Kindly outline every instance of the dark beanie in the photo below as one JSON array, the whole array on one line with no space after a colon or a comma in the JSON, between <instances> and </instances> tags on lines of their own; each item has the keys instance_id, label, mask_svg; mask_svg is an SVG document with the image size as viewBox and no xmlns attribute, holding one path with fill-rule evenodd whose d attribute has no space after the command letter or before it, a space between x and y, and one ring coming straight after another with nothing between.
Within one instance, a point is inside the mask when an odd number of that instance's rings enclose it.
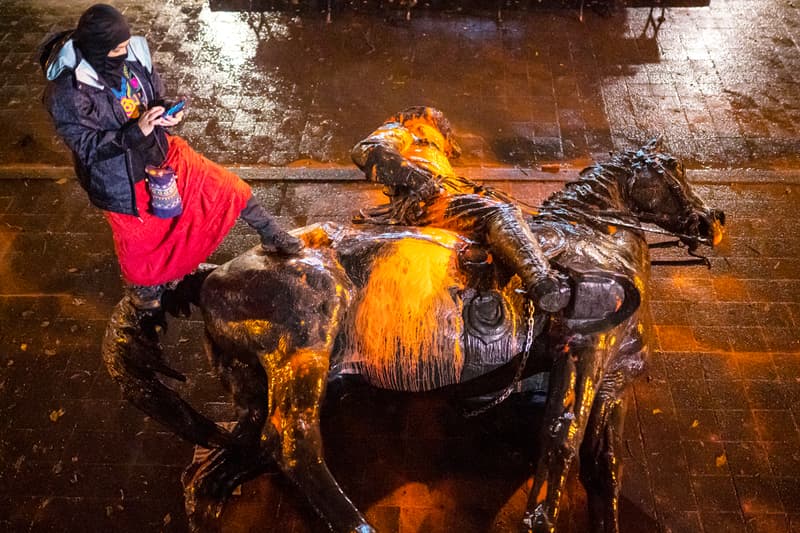
<instances>
[{"instance_id":1,"label":"dark beanie","mask_svg":"<svg viewBox=\"0 0 800 533\"><path fill-rule=\"evenodd\" d=\"M123 15L115 8L106 4L95 4L86 10L80 17L77 28L73 36L75 43L86 60L98 71L102 71L105 59L108 53L131 36L129 25Z\"/></svg>"}]
</instances>

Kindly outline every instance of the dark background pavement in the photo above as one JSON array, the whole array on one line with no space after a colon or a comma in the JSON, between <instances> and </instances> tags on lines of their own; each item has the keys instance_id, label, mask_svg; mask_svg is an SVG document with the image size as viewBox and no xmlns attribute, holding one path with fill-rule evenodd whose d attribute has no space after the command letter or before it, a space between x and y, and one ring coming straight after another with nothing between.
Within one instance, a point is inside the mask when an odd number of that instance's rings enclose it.
<instances>
[{"instance_id":1,"label":"dark background pavement","mask_svg":"<svg viewBox=\"0 0 800 533\"><path fill-rule=\"evenodd\" d=\"M115 2L150 43L172 94L191 94L191 109L178 133L211 158L237 168L287 227L324 220L347 221L357 206L374 201L375 188L360 181L348 161L349 148L390 114L410 104L438 105L450 117L466 149L460 172L489 180L528 201L538 202L589 161L663 133L667 145L691 167L690 177L709 204L727 211L729 230L724 244L711 258L713 267L655 268L650 311L655 322L655 349L648 374L629 394L622 510L624 532L800 531L800 275L798 139L800 56L800 13L791 0L712 1L710 7L669 8L658 35L644 32L648 9L626 9L606 18L535 1L506 8L499 24L490 10L459 12L417 8L409 22L390 10L337 8L329 25L320 9L258 13L217 10L227 2ZM193 451L124 402L102 366L98 349L107 316L122 291L109 230L73 179L67 152L57 139L38 100L44 82L32 56L44 32L69 27L91 2L2 0L0 8L0 342L0 531L186 531L179 477ZM334 471L357 504L385 531L514 531L526 497L531 427L510 404L494 419L464 422L450 405L355 389L326 406L327 453ZM272 475L245 486L223 515L224 531L320 531L321 525L288 485ZM192 379L180 390L219 421L231 418L231 406L200 351L198 322L174 323L165 342L172 362ZM572 479L563 530L579 532L586 528L581 487ZM254 235L238 225L211 260L225 261L256 242Z\"/></svg>"}]
</instances>

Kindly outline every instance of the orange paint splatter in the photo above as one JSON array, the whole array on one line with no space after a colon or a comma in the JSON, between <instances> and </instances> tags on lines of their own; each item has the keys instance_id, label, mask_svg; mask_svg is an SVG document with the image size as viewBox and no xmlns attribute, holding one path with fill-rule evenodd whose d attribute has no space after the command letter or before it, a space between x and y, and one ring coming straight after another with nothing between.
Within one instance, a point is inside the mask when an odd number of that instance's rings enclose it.
<instances>
[{"instance_id":1,"label":"orange paint splatter","mask_svg":"<svg viewBox=\"0 0 800 533\"><path fill-rule=\"evenodd\" d=\"M438 375L437 380L454 383L461 374L464 362L461 346L462 314L461 300L452 298L450 289L463 287L463 278L457 267L457 256L453 249L430 241L418 239L403 239L390 247L385 256L377 260L358 307L353 327L351 352L365 365L367 375L382 386L398 390L428 390L433 387L433 376Z\"/></svg>"},{"instance_id":2,"label":"orange paint splatter","mask_svg":"<svg viewBox=\"0 0 800 533\"><path fill-rule=\"evenodd\" d=\"M536 500L536 504L541 503L546 499L548 486L548 482L545 480L542 485L537 495Z\"/></svg>"}]
</instances>

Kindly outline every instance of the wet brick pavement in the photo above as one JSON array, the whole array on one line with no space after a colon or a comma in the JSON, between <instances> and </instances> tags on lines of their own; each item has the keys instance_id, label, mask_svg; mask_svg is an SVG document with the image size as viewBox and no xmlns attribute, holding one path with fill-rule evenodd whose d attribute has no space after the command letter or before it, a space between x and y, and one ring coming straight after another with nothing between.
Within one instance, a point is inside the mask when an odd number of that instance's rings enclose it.
<instances>
[{"instance_id":1,"label":"wet brick pavement","mask_svg":"<svg viewBox=\"0 0 800 533\"><path fill-rule=\"evenodd\" d=\"M356 181L347 161L348 148L389 114L409 104L439 105L453 121L466 147L462 170L470 176L506 180L494 183L529 201L538 201L592 157L663 132L668 145L695 169L690 176L709 203L727 211L729 231L710 268L654 268L650 311L656 325L655 349L648 373L632 390L625 432L622 526L625 532L798 532L800 528L800 249L798 149L799 10L789 1L712 1L712 7L670 8L656 39L640 36L648 10L632 8L607 19L591 14L580 24L575 10L507 10L501 25L488 13L465 14L419 9L409 24L369 12L336 11L331 25L319 13L256 15L213 10L203 2L119 2L136 27L146 31L169 85L193 96L191 113L179 132L209 156L230 165L243 165L258 197L289 227L324 220L347 221L354 207L374 201L374 187ZM98 350L109 311L121 293L109 230L64 166L69 162L37 101L42 82L31 52L43 32L67 26L90 2L3 0L0 4L0 119L0 303L0 531L186 531L179 477L193 451L125 403L103 367ZM499 416L465 423L451 405L355 388L334 396L326 407L326 450L333 470L352 498L384 532L515 531L526 496L534 421L523 418L517 405L504 405ZM223 514L224 531L321 531L322 523L278 476L265 476L245 486ZM170 362L192 377L180 390L219 421L231 418L231 405L197 346L198 322L173 323L166 340ZM563 531L586 531L583 493L573 478ZM256 237L238 225L211 259L222 262L255 243ZM541 165L559 164L561 174L541 173Z\"/></svg>"},{"instance_id":2,"label":"wet brick pavement","mask_svg":"<svg viewBox=\"0 0 800 533\"><path fill-rule=\"evenodd\" d=\"M412 104L440 106L456 125L465 148L465 164L526 166L557 162L579 165L613 148L631 147L660 132L673 151L693 167L776 167L797 163L800 83L800 12L788 0L713 1L713 7L671 8L657 34L647 24L648 9L630 9L604 19L589 12L582 23L577 10L507 9L499 25L491 12L472 14L418 8L409 24L378 14L338 9L329 25L318 11L298 15L282 12L248 13L229 9L249 2L217 0L209 4L197 0L177 2L119 2L135 29L148 38L170 93L191 95L188 117L178 131L204 153L221 163L284 165L307 161L349 164L349 148L390 114ZM89 1L63 3L59 0L4 0L0 26L0 64L5 74L0 81L0 140L2 164L68 164L69 156L56 138L36 97L43 86L40 71L30 58L43 32L71 27Z\"/></svg>"}]
</instances>

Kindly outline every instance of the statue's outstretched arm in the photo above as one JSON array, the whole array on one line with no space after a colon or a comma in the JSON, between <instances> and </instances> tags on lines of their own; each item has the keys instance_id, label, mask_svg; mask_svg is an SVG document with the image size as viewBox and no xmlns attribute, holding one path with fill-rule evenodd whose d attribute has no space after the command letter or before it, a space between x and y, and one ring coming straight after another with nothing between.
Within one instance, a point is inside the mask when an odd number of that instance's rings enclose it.
<instances>
[{"instance_id":1,"label":"statue's outstretched arm","mask_svg":"<svg viewBox=\"0 0 800 533\"><path fill-rule=\"evenodd\" d=\"M394 122L383 126L374 132L370 136L356 144L351 153L352 160L365 174L368 179L396 189L403 188L416 194L420 199L424 200L436 195L440 190L432 174L401 155L414 142L411 133L405 128Z\"/></svg>"}]
</instances>

